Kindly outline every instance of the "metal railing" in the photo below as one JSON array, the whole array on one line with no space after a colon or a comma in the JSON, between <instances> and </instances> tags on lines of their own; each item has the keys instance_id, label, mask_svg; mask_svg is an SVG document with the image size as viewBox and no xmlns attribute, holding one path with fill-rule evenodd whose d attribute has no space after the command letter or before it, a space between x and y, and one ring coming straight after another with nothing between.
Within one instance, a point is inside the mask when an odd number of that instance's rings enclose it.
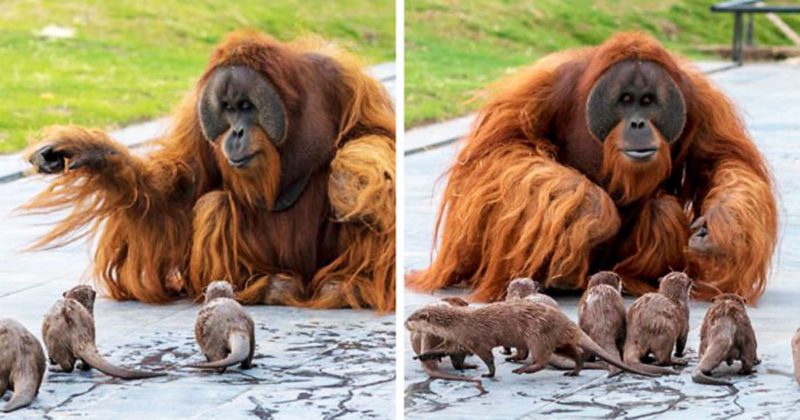
<instances>
[{"instance_id":1,"label":"metal railing","mask_svg":"<svg viewBox=\"0 0 800 420\"><path fill-rule=\"evenodd\" d=\"M732 0L715 4L711 6L711 12L720 13L732 13L734 16L734 27L731 56L733 61L738 65L743 64L743 53L744 45L753 46L754 21L752 16L756 13L800 13L800 6L785 6L787 5L774 6L766 5L763 0ZM744 16L746 13L748 20L746 29L744 26Z\"/></svg>"}]
</instances>

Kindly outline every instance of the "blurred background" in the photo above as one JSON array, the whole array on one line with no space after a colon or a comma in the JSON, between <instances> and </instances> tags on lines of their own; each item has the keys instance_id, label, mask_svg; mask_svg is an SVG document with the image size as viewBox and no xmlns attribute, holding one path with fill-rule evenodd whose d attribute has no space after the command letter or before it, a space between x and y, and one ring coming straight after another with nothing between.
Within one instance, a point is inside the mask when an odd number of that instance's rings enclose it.
<instances>
[{"instance_id":1,"label":"blurred background","mask_svg":"<svg viewBox=\"0 0 800 420\"><path fill-rule=\"evenodd\" d=\"M658 38L670 49L696 59L722 59L724 54L729 54L733 30L733 17L729 13L710 13L710 6L721 1L697 0L558 0L514 1L451 0L406 0L405 44L406 48L406 125L412 127L461 115L478 108L481 100L468 102L482 87L500 77L534 61L545 54L567 48L598 44L617 31L643 30ZM753 43L757 46L793 46L792 42L762 14L755 14ZM781 14L780 18L795 31L800 31L800 14ZM768 5L798 5L797 1L768 1Z\"/></svg>"},{"instance_id":2,"label":"blurred background","mask_svg":"<svg viewBox=\"0 0 800 420\"><path fill-rule=\"evenodd\" d=\"M307 34L316 34L335 41L360 56L367 65L395 60L395 6L393 0L273 0L268 2L239 0L148 0L126 1L0 0L0 129L0 153L9 153L23 149L39 129L48 125L72 123L110 129L168 114L199 77L214 46L227 32L242 28L256 29L284 40Z\"/></svg>"}]
</instances>

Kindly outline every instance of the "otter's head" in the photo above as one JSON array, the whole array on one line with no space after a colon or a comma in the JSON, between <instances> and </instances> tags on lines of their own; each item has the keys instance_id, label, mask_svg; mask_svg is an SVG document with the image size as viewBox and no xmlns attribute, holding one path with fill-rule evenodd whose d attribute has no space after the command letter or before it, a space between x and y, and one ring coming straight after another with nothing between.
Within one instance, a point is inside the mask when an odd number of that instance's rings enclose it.
<instances>
[{"instance_id":1,"label":"otter's head","mask_svg":"<svg viewBox=\"0 0 800 420\"><path fill-rule=\"evenodd\" d=\"M226 298L235 299L235 292L233 286L228 282L223 280L219 280L211 283L205 288L204 297L205 295L205 302L209 302L214 299L219 298Z\"/></svg>"},{"instance_id":2,"label":"otter's head","mask_svg":"<svg viewBox=\"0 0 800 420\"><path fill-rule=\"evenodd\" d=\"M672 272L662 277L659 281L659 293L660 293L672 299L680 301L684 301L688 300L693 281L685 272Z\"/></svg>"},{"instance_id":3,"label":"otter's head","mask_svg":"<svg viewBox=\"0 0 800 420\"><path fill-rule=\"evenodd\" d=\"M732 293L725 293L718 295L712 299L712 303L723 302L728 302L737 303L744 306L746 302L743 298L736 294Z\"/></svg>"},{"instance_id":4,"label":"otter's head","mask_svg":"<svg viewBox=\"0 0 800 420\"><path fill-rule=\"evenodd\" d=\"M589 277L587 285L587 289L590 289L595 286L604 284L612 287L621 293L622 283L621 279L619 275L611 271L602 271L597 273L596 273Z\"/></svg>"},{"instance_id":5,"label":"otter's head","mask_svg":"<svg viewBox=\"0 0 800 420\"><path fill-rule=\"evenodd\" d=\"M530 278L516 278L509 283L507 290L506 300L517 299L521 299L537 293L539 289L539 283Z\"/></svg>"},{"instance_id":6,"label":"otter's head","mask_svg":"<svg viewBox=\"0 0 800 420\"><path fill-rule=\"evenodd\" d=\"M406 329L410 331L428 333L436 335L446 339L452 338L453 334L452 328L458 323L459 316L463 316L467 307L455 307L445 302L437 302L426 306L417 310L408 317L405 323Z\"/></svg>"},{"instance_id":7,"label":"otter's head","mask_svg":"<svg viewBox=\"0 0 800 420\"><path fill-rule=\"evenodd\" d=\"M62 297L69 299L73 299L77 301L88 310L90 314L93 314L93 309L96 296L96 293L91 286L85 285L80 285L73 288L63 293Z\"/></svg>"}]
</instances>

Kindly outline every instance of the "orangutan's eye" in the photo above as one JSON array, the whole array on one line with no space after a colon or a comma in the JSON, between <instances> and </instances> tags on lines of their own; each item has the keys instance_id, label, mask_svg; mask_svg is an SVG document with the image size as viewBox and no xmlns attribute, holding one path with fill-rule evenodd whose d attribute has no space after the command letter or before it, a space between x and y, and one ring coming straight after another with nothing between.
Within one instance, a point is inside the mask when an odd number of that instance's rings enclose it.
<instances>
[{"instance_id":1,"label":"orangutan's eye","mask_svg":"<svg viewBox=\"0 0 800 420\"><path fill-rule=\"evenodd\" d=\"M625 105L628 105L632 103L633 101L633 95L632 95L628 93L624 93L620 98L620 102Z\"/></svg>"}]
</instances>

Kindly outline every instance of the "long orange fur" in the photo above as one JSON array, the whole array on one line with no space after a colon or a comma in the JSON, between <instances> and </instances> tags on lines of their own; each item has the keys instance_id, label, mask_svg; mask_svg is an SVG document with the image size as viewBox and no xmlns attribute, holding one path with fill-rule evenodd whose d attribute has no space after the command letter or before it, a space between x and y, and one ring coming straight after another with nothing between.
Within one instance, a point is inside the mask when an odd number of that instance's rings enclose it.
<instances>
[{"instance_id":1,"label":"long orange fur","mask_svg":"<svg viewBox=\"0 0 800 420\"><path fill-rule=\"evenodd\" d=\"M54 178L46 189L22 207L29 212L47 212L70 209L70 213L31 248L55 247L87 235L96 239L94 276L114 299L133 299L149 302L167 302L179 296L174 283L182 281L188 296L199 296L207 283L223 278L238 286L240 300L257 304L272 274L300 276L306 288L303 298L286 303L316 308L341 307L374 308L383 312L395 309L394 254L394 114L389 96L377 81L365 74L357 59L320 39L306 39L287 44L258 33L245 31L232 33L216 48L201 79L173 115L171 128L148 157L134 156L102 132L72 126L44 130L42 144L55 142L74 152L97 150L109 154L100 167L68 170ZM286 109L297 109L310 68L302 61L316 54L334 62L336 82L324 87L336 90L341 110L336 137L331 139L335 152L332 166L315 175L293 209L273 214L265 209L274 199L282 161L261 130L251 133L264 150L258 175L231 171L224 165L219 151L202 134L196 106L203 86L215 69L228 65L245 65L266 75L280 93ZM317 262L302 275L278 264L282 261L306 261L315 254ZM327 178L352 180L328 187ZM294 241L291 232L302 234L307 242ZM328 284L336 285L327 294L319 292ZM273 251L263 252L264 240L272 246ZM318 242L327 255L317 255ZM307 231L313 226L319 227L319 233Z\"/></svg>"},{"instance_id":2,"label":"long orange fur","mask_svg":"<svg viewBox=\"0 0 800 420\"><path fill-rule=\"evenodd\" d=\"M655 39L637 32L615 35L600 46L555 53L497 84L490 99L481 111L450 172L435 231L440 245L429 269L406 276L408 285L426 292L463 282L473 287L476 300L501 300L507 283L516 276L530 276L542 279L547 287L566 289L584 288L589 269L616 269L623 277L626 289L637 294L657 288L657 278L671 270L689 269L696 280L711 287L695 288L697 297L708 299L720 292L738 293L752 303L763 293L777 234L777 214L771 180L763 158L749 138L731 102L687 61L666 51ZM678 144L668 150L663 141L654 168L645 174L630 172L613 154L614 135L596 148L604 154L596 173L585 173L560 163L559 146L549 136L554 125L581 136L589 135L585 125L563 110L582 110L593 86L606 69L627 58L658 62L683 93L688 117ZM690 222L703 214L707 217L711 238L724 252L719 255L697 255L687 249ZM663 187L670 183L677 186L667 194ZM576 80L572 86L562 80Z\"/></svg>"}]
</instances>

